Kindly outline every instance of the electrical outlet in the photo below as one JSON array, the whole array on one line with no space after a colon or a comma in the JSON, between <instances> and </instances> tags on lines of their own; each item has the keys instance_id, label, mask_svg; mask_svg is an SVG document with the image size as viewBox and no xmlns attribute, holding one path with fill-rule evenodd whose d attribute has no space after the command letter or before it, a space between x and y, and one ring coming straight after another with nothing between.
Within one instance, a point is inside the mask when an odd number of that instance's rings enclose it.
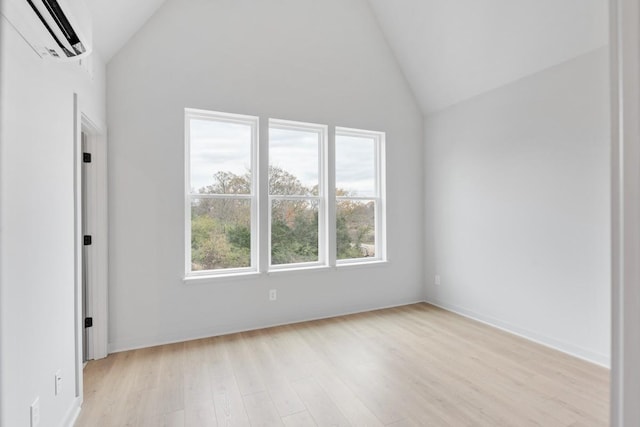
<instances>
[{"instance_id":1,"label":"electrical outlet","mask_svg":"<svg viewBox=\"0 0 640 427\"><path fill-rule=\"evenodd\" d=\"M62 377L61 372L59 369L55 374L55 396L57 396L62 393Z\"/></svg>"},{"instance_id":2,"label":"electrical outlet","mask_svg":"<svg viewBox=\"0 0 640 427\"><path fill-rule=\"evenodd\" d=\"M275 289L271 289L269 292L269 299L270 301L274 301L277 300L277 290Z\"/></svg>"},{"instance_id":3,"label":"electrical outlet","mask_svg":"<svg viewBox=\"0 0 640 427\"><path fill-rule=\"evenodd\" d=\"M441 284L441 280L440 275L435 275L434 282L434 284L439 286Z\"/></svg>"},{"instance_id":4,"label":"electrical outlet","mask_svg":"<svg viewBox=\"0 0 640 427\"><path fill-rule=\"evenodd\" d=\"M31 405L30 408L30 415L31 427L36 427L39 425L40 421L40 414L39 397L37 397Z\"/></svg>"}]
</instances>

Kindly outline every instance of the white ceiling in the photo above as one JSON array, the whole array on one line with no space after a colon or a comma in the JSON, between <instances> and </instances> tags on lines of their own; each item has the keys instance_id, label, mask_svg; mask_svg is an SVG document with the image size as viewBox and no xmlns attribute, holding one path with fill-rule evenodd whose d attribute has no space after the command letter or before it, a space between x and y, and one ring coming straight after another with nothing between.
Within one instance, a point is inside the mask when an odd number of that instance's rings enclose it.
<instances>
[{"instance_id":1,"label":"white ceiling","mask_svg":"<svg viewBox=\"0 0 640 427\"><path fill-rule=\"evenodd\" d=\"M608 32L608 2L604 0L369 0L391 47L395 54L425 114L436 111L557 64L607 44Z\"/></svg>"},{"instance_id":2,"label":"white ceiling","mask_svg":"<svg viewBox=\"0 0 640 427\"><path fill-rule=\"evenodd\" d=\"M369 0L391 47L395 54L425 114L433 112L565 61L606 44L608 33L607 0ZM166 0L86 0L94 19L94 45L107 63L144 24Z\"/></svg>"},{"instance_id":3,"label":"white ceiling","mask_svg":"<svg viewBox=\"0 0 640 427\"><path fill-rule=\"evenodd\" d=\"M166 0L85 0L91 12L93 20L93 30L94 46L104 60L108 62L144 24Z\"/></svg>"}]
</instances>

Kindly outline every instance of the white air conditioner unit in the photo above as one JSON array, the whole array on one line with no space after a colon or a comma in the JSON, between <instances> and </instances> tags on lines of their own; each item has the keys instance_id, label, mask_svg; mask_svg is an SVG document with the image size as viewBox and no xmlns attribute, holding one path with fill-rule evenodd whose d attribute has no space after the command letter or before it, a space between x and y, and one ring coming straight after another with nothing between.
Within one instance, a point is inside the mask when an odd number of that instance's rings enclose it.
<instances>
[{"instance_id":1,"label":"white air conditioner unit","mask_svg":"<svg viewBox=\"0 0 640 427\"><path fill-rule=\"evenodd\" d=\"M83 0L0 0L2 14L41 57L47 57L57 59L77 59L90 55L92 48L92 34L91 15Z\"/></svg>"}]
</instances>

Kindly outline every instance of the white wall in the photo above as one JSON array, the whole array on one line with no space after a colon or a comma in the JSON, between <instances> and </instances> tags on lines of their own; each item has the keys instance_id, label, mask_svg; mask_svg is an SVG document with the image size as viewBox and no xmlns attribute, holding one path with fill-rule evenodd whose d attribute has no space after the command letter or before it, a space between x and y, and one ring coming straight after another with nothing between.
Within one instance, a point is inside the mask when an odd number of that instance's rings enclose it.
<instances>
[{"instance_id":1,"label":"white wall","mask_svg":"<svg viewBox=\"0 0 640 427\"><path fill-rule=\"evenodd\" d=\"M75 397L74 241L74 113L73 94L78 92L83 111L96 123L103 126L105 122L105 70L99 59L95 57L93 81L74 63L70 64L41 60L6 21L0 16L0 111L0 368L0 426L5 427L29 427L29 406L39 395L41 427L60 426L72 417L80 402ZM59 369L63 377L63 390L60 396L54 397L54 374Z\"/></svg>"},{"instance_id":2,"label":"white wall","mask_svg":"<svg viewBox=\"0 0 640 427\"><path fill-rule=\"evenodd\" d=\"M425 157L427 244L426 276L428 300L607 366L610 358L610 285L609 140L608 52L602 48L427 117L425 127L426 148ZM441 286L434 286L434 274L441 275Z\"/></svg>"},{"instance_id":3,"label":"white wall","mask_svg":"<svg viewBox=\"0 0 640 427\"><path fill-rule=\"evenodd\" d=\"M169 0L108 64L110 243L110 347L112 351L227 332L418 301L425 297L422 279L422 116L365 0L311 0L173 1ZM258 115L264 123L269 117L375 130L387 131L388 203L388 264L363 268L277 274L199 284L185 284L182 280L184 272L184 159L183 112L185 107ZM278 288L278 302L268 302L269 288Z\"/></svg>"}]
</instances>

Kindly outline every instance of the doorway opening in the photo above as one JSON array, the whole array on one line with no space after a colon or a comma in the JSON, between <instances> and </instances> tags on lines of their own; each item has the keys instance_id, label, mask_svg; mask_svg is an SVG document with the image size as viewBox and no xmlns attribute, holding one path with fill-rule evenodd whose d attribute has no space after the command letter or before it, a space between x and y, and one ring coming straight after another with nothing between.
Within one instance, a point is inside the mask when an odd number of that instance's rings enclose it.
<instances>
[{"instance_id":1,"label":"doorway opening","mask_svg":"<svg viewBox=\"0 0 640 427\"><path fill-rule=\"evenodd\" d=\"M82 337L82 362L106 357L108 351L107 346L107 262L108 258L107 233L107 181L106 140L98 127L83 114L81 118L79 156L80 164L79 207L81 247L80 256L81 317Z\"/></svg>"},{"instance_id":2,"label":"doorway opening","mask_svg":"<svg viewBox=\"0 0 640 427\"><path fill-rule=\"evenodd\" d=\"M107 286L108 281L107 182L107 152L105 132L84 114L83 114L77 93L74 97L75 135L74 149L75 205L75 260L76 364L76 397L82 399L83 390L83 367L87 361L106 357L108 352L107 319L108 314L107 305L108 301Z\"/></svg>"},{"instance_id":3,"label":"doorway opening","mask_svg":"<svg viewBox=\"0 0 640 427\"><path fill-rule=\"evenodd\" d=\"M93 267L91 258L93 253L91 250L92 238L91 232L92 226L89 211L92 207L93 187L90 181L93 178L91 168L91 152L88 146L88 136L85 127L81 131L81 149L82 155L81 178L81 224L83 240L82 257L81 267L82 303L83 334L82 359L83 364L92 359L93 359L92 333L93 309L91 302L92 298L92 275L91 268Z\"/></svg>"}]
</instances>

